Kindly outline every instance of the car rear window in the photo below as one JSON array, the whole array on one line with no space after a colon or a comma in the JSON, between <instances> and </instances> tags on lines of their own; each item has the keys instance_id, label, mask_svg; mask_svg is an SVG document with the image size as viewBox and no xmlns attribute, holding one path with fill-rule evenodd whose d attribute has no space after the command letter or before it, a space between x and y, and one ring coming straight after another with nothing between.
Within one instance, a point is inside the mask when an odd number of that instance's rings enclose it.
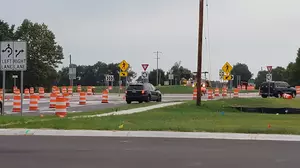
<instances>
[{"instance_id":1,"label":"car rear window","mask_svg":"<svg viewBox=\"0 0 300 168\"><path fill-rule=\"evenodd\" d=\"M132 89L137 90L143 90L143 85L129 85L127 89L128 90L134 90Z\"/></svg>"}]
</instances>

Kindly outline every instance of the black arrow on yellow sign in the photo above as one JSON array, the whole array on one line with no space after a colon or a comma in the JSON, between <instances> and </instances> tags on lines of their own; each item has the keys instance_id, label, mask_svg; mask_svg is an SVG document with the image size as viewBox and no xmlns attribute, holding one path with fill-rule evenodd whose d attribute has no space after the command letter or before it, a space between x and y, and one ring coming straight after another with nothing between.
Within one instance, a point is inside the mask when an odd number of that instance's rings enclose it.
<instances>
[{"instance_id":1,"label":"black arrow on yellow sign","mask_svg":"<svg viewBox=\"0 0 300 168\"><path fill-rule=\"evenodd\" d=\"M122 72L122 76L125 76L127 74L123 73Z\"/></svg>"}]
</instances>

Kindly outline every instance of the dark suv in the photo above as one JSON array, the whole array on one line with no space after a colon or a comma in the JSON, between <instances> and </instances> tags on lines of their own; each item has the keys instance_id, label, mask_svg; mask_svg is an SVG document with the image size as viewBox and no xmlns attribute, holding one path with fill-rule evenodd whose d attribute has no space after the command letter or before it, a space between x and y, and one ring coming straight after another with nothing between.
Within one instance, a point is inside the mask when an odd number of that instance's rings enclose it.
<instances>
[{"instance_id":1,"label":"dark suv","mask_svg":"<svg viewBox=\"0 0 300 168\"><path fill-rule=\"evenodd\" d=\"M267 98L269 94L269 89L270 91L270 97L277 97L277 98L281 97L283 93L289 94L293 96L291 97L296 97L296 90L295 88L290 86L287 82L279 81L272 81L268 82L263 82L260 86L260 93L261 97L266 98Z\"/></svg>"},{"instance_id":2,"label":"dark suv","mask_svg":"<svg viewBox=\"0 0 300 168\"><path fill-rule=\"evenodd\" d=\"M131 84L127 87L126 92L126 100L127 104L129 104L133 101L138 101L139 103L146 102L154 101L161 102L162 99L161 92L152 85L153 84L147 83L140 83L136 84Z\"/></svg>"}]
</instances>

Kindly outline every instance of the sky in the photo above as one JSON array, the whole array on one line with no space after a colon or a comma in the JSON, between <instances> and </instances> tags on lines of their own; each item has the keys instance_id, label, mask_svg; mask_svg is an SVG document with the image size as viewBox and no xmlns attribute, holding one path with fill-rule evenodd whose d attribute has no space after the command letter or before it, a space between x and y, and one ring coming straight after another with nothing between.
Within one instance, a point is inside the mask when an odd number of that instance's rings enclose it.
<instances>
[{"instance_id":1,"label":"sky","mask_svg":"<svg viewBox=\"0 0 300 168\"><path fill-rule=\"evenodd\" d=\"M193 71L197 70L197 57L199 14L199 0L76 0L0 0L1 7L0 18L11 24L20 25L25 18L35 22L48 24L50 30L55 33L57 43L63 46L65 58L62 66L67 66L69 62L69 55L72 54L72 62L79 65L92 65L98 61L109 63L117 63L125 60L132 66L132 70L140 74L142 70L141 63L149 63L149 70L156 69L156 56L155 51L160 51L159 67L168 72L175 62L181 61L181 65ZM288 63L295 61L297 51L300 46L300 21L300 0L204 0L207 5L204 12L203 71L209 71L211 81L219 78L219 70L227 60L232 66L238 62L247 64L254 77L261 68L266 69L266 65L286 67ZM9 6L13 4L19 4L13 6L13 11L3 6Z\"/></svg>"}]
</instances>

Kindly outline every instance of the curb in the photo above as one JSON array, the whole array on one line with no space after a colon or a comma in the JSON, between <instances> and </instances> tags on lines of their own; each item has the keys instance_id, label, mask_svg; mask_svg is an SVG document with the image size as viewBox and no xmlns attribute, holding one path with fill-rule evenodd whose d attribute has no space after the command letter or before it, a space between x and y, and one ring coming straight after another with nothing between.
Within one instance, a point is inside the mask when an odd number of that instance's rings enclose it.
<instances>
[{"instance_id":1,"label":"curb","mask_svg":"<svg viewBox=\"0 0 300 168\"><path fill-rule=\"evenodd\" d=\"M108 131L86 130L63 130L41 129L0 129L0 135L11 136L21 135L44 136L71 136L94 137L125 137L148 138L174 138L197 139L208 139L231 140L250 140L273 141L289 141L300 142L300 136L296 135L290 135L268 134L249 134L227 133L217 133L195 132L178 132L156 131Z\"/></svg>"}]
</instances>

